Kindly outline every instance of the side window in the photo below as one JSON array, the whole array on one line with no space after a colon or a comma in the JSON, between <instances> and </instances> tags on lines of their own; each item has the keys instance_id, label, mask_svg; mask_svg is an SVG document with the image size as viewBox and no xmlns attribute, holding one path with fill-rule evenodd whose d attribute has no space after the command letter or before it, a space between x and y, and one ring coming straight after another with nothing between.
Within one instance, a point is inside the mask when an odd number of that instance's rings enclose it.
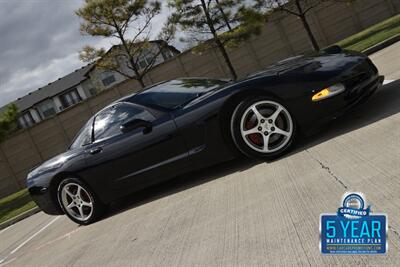
<instances>
[{"instance_id":1,"label":"side window","mask_svg":"<svg viewBox=\"0 0 400 267\"><path fill-rule=\"evenodd\" d=\"M107 87L108 86L112 84L116 81L115 75L111 72L110 71L106 71L102 73L101 74L101 78L103 85Z\"/></svg>"},{"instance_id":2,"label":"side window","mask_svg":"<svg viewBox=\"0 0 400 267\"><path fill-rule=\"evenodd\" d=\"M121 134L120 127L121 125L129 120L136 118L148 121L152 121L156 118L152 114L147 111L131 105L127 104L121 104L107 109L97 115L95 119L94 128L94 137L95 141L101 140L115 136Z\"/></svg>"},{"instance_id":3,"label":"side window","mask_svg":"<svg viewBox=\"0 0 400 267\"><path fill-rule=\"evenodd\" d=\"M92 119L88 121L84 127L83 127L75 138L71 146L69 147L72 149L74 149L90 144L92 140L92 124L93 120Z\"/></svg>"}]
</instances>

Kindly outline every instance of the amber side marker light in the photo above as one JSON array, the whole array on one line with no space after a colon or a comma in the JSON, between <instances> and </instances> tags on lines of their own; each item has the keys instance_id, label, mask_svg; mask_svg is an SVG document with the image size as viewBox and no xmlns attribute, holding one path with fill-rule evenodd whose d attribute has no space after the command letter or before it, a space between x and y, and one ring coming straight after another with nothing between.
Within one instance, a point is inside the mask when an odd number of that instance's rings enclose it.
<instances>
[{"instance_id":1,"label":"amber side marker light","mask_svg":"<svg viewBox=\"0 0 400 267\"><path fill-rule=\"evenodd\" d=\"M345 87L344 85L339 83L323 89L319 91L315 94L312 97L312 101L315 102L320 101L324 99L332 97L345 91Z\"/></svg>"}]
</instances>

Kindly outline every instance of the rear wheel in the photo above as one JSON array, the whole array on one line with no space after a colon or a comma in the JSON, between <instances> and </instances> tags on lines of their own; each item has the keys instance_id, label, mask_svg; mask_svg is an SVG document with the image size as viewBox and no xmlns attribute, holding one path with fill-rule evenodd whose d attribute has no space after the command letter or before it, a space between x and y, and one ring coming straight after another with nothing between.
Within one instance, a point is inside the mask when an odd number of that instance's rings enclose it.
<instances>
[{"instance_id":1,"label":"rear wheel","mask_svg":"<svg viewBox=\"0 0 400 267\"><path fill-rule=\"evenodd\" d=\"M79 224L83 225L87 225L94 222L100 218L103 214L105 210L105 206L98 198L92 190L86 185L78 179L74 178L66 178L59 184L58 191L58 200L61 207L65 213L70 219Z\"/></svg>"},{"instance_id":2,"label":"rear wheel","mask_svg":"<svg viewBox=\"0 0 400 267\"><path fill-rule=\"evenodd\" d=\"M250 157L264 159L273 159L283 154L290 148L294 141L296 134L296 124L292 116L286 107L279 101L273 98L263 97L252 97L239 103L232 116L231 121L231 132L234 142L239 150L246 155Z\"/></svg>"}]
</instances>

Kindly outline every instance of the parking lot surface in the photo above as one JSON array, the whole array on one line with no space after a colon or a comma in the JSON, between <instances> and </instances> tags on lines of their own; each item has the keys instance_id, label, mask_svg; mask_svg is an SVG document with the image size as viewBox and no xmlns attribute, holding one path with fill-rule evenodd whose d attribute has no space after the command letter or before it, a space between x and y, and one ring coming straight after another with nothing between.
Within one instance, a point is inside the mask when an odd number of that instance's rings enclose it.
<instances>
[{"instance_id":1,"label":"parking lot surface","mask_svg":"<svg viewBox=\"0 0 400 267\"><path fill-rule=\"evenodd\" d=\"M370 56L388 80L386 85L362 106L332 123L316 135L299 140L297 147L287 156L270 163L239 159L204 170L179 177L162 185L144 191L113 205L106 218L90 226L79 227L63 216L53 217L39 213L12 226L0 231L0 266L233 266L320 266L329 265L352 266L400 266L400 86L400 42ZM389 249L386 255L376 256L323 256L319 251L319 217L321 213L335 212L345 191L358 191L364 193L373 211L387 213L389 220Z\"/></svg>"}]
</instances>

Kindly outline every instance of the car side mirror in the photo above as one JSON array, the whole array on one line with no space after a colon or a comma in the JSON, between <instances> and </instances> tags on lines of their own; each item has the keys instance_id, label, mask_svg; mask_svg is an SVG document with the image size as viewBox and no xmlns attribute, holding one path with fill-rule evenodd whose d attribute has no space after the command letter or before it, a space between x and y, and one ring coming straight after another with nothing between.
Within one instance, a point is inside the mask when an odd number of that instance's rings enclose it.
<instances>
[{"instance_id":1,"label":"car side mirror","mask_svg":"<svg viewBox=\"0 0 400 267\"><path fill-rule=\"evenodd\" d=\"M147 134L151 132L152 130L152 124L151 122L140 119L134 119L129 121L128 121L121 125L120 128L121 132L126 133L127 133L139 128L144 128L143 131L144 134Z\"/></svg>"}]
</instances>

